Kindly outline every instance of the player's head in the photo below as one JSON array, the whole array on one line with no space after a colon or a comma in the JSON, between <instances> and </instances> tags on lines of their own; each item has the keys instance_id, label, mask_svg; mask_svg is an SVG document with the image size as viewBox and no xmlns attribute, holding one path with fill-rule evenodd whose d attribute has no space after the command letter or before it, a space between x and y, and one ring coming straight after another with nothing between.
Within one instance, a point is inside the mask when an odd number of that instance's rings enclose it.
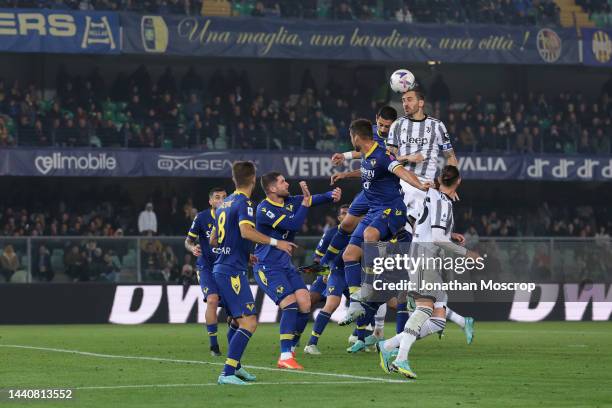
<instances>
[{"instance_id":1,"label":"player's head","mask_svg":"<svg viewBox=\"0 0 612 408\"><path fill-rule=\"evenodd\" d=\"M227 195L226 190L220 187L213 187L209 192L209 205L213 208L219 208L219 207L223 202Z\"/></svg>"},{"instance_id":2,"label":"player's head","mask_svg":"<svg viewBox=\"0 0 612 408\"><path fill-rule=\"evenodd\" d=\"M461 179L459 171L457 167L452 165L446 165L442 169L438 178L439 183L441 188L443 187L447 189L455 190L459 185L461 183Z\"/></svg>"},{"instance_id":3,"label":"player's head","mask_svg":"<svg viewBox=\"0 0 612 408\"><path fill-rule=\"evenodd\" d=\"M422 89L417 88L406 92L402 95L402 103L405 113L409 117L423 112L424 107L425 103L425 95Z\"/></svg>"},{"instance_id":4,"label":"player's head","mask_svg":"<svg viewBox=\"0 0 612 408\"><path fill-rule=\"evenodd\" d=\"M273 194L277 196L285 198L289 196L289 184L281 173L277 172L269 172L271 173L264 174L261 178L261 184L262 188L267 195Z\"/></svg>"},{"instance_id":5,"label":"player's head","mask_svg":"<svg viewBox=\"0 0 612 408\"><path fill-rule=\"evenodd\" d=\"M254 163L249 161L241 161L235 162L232 166L232 177L237 189L244 189L253 188L256 183L256 171Z\"/></svg>"},{"instance_id":6,"label":"player's head","mask_svg":"<svg viewBox=\"0 0 612 408\"><path fill-rule=\"evenodd\" d=\"M397 113L396 109L390 106L386 105L381 107L376 116L376 122L378 130L380 135L384 137L389 133L391 125L397 118Z\"/></svg>"},{"instance_id":7,"label":"player's head","mask_svg":"<svg viewBox=\"0 0 612 408\"><path fill-rule=\"evenodd\" d=\"M369 120L365 119L357 119L352 121L349 128L350 135L352 143L356 151L361 151L361 147L363 144L373 140L373 135L372 124Z\"/></svg>"},{"instance_id":8,"label":"player's head","mask_svg":"<svg viewBox=\"0 0 612 408\"><path fill-rule=\"evenodd\" d=\"M340 223L341 223L348 214L349 207L351 207L347 204L343 204L339 209L337 218Z\"/></svg>"}]
</instances>

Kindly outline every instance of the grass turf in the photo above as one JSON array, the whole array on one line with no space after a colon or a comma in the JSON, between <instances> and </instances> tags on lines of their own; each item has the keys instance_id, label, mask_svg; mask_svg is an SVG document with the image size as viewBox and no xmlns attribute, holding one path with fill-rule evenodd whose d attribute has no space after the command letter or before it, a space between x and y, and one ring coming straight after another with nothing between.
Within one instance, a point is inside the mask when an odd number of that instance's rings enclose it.
<instances>
[{"instance_id":1,"label":"grass turf","mask_svg":"<svg viewBox=\"0 0 612 408\"><path fill-rule=\"evenodd\" d=\"M608 322L537 323L533 324L477 322L475 344L467 346L462 332L451 323L443 340L433 336L416 343L411 354L411 366L420 375L417 381L397 383L382 382L371 379L402 380L399 375L386 375L381 371L376 352L349 355L345 352L349 330L330 324L318 343L323 356L305 356L298 352L298 359L310 372L339 374L329 376L250 368L262 385L246 387L214 386L224 358L209 357L207 337L201 325L153 325L131 326L97 325L47 326L0 326L0 389L19 388L74 388L74 401L31 401L27 406L61 407L225 407L233 405L249 407L272 406L310 407L407 406L429 407L468 406L525 407L612 407L612 325ZM247 365L274 369L278 352L278 325L260 325L242 360ZM8 344L91 352L99 355L85 355L46 350L6 347ZM222 351L226 352L225 330L220 327L219 336ZM110 356L154 357L150 360L115 358ZM5 393L0 398L0 406L10 404ZM368 379L342 377L343 373ZM389 336L394 328L389 323L386 331ZM174 362L162 359L188 360L193 362ZM202 364L193 361L209 362L214 364Z\"/></svg>"}]
</instances>

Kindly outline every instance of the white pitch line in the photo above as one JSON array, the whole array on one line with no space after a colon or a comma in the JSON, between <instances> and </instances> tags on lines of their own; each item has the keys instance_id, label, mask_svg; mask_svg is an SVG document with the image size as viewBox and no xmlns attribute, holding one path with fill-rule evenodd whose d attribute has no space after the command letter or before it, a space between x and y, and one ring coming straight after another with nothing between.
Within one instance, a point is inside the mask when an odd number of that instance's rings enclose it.
<instances>
[{"instance_id":1,"label":"white pitch line","mask_svg":"<svg viewBox=\"0 0 612 408\"><path fill-rule=\"evenodd\" d=\"M159 357L136 356L114 355L64 349L55 348L20 345L0 344L0 347L25 349L55 352L73 354L92 357L116 359L140 360L192 364L199 364L219 366L224 366L224 363L210 362L206 361L194 360L175 359ZM406 381L388 379L376 377L359 376L347 374L330 373L306 371L290 370L285 370L276 368L247 365L243 365L243 367L257 370L287 373L293 373L305 375L311 375L353 379L354 380L360 380L391 383L403 383Z\"/></svg>"},{"instance_id":2,"label":"white pitch line","mask_svg":"<svg viewBox=\"0 0 612 408\"><path fill-rule=\"evenodd\" d=\"M168 388L191 387L219 386L217 383L202 383L200 384L154 384L132 385L102 386L86 386L73 388L76 390L95 390L118 389L149 388ZM246 384L250 386L253 385L283 385L325 385L348 384L363 384L372 383L372 381L315 381L311 382L305 381L291 381L287 382L251 382ZM409 381L401 381L405 383Z\"/></svg>"}]
</instances>

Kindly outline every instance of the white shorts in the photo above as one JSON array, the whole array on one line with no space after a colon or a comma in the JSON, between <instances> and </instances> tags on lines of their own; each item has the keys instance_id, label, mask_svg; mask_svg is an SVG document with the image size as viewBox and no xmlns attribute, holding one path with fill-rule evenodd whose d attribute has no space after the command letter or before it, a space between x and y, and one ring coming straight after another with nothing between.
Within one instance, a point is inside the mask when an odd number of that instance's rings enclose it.
<instances>
[{"instance_id":1,"label":"white shorts","mask_svg":"<svg viewBox=\"0 0 612 408\"><path fill-rule=\"evenodd\" d=\"M424 205L424 201L427 195L427 191L420 190L414 187L402 180L400 180L400 184L401 184L404 195L404 202L407 208L407 214L417 220L418 220Z\"/></svg>"}]
</instances>

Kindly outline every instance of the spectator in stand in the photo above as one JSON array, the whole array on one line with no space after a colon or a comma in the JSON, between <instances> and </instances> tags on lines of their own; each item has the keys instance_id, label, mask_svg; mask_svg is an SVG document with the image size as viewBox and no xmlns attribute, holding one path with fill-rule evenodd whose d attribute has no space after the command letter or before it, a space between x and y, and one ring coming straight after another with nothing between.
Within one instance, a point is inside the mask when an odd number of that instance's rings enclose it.
<instances>
[{"instance_id":1,"label":"spectator in stand","mask_svg":"<svg viewBox=\"0 0 612 408\"><path fill-rule=\"evenodd\" d=\"M67 275L74 281L88 281L89 279L85 262L85 254L81 251L77 245L73 245L70 249L64 256L64 262L66 275Z\"/></svg>"},{"instance_id":2,"label":"spectator in stand","mask_svg":"<svg viewBox=\"0 0 612 408\"><path fill-rule=\"evenodd\" d=\"M149 236L157 234L157 218L155 213L153 210L153 204L150 202L148 202L145 207L145 208L140 214L138 218L138 230L141 235L147 235Z\"/></svg>"},{"instance_id":3,"label":"spectator in stand","mask_svg":"<svg viewBox=\"0 0 612 408\"><path fill-rule=\"evenodd\" d=\"M0 257L0 273L4 278L6 282L11 281L12 276L16 273L20 265L18 257L12 245L9 244L4 247L2 254Z\"/></svg>"},{"instance_id":4,"label":"spectator in stand","mask_svg":"<svg viewBox=\"0 0 612 408\"><path fill-rule=\"evenodd\" d=\"M47 248L44 244L39 247L38 252L34 256L32 268L32 274L35 279L40 281L44 281L48 282L53 280L54 276L54 272L52 268L51 261L51 254Z\"/></svg>"}]
</instances>

